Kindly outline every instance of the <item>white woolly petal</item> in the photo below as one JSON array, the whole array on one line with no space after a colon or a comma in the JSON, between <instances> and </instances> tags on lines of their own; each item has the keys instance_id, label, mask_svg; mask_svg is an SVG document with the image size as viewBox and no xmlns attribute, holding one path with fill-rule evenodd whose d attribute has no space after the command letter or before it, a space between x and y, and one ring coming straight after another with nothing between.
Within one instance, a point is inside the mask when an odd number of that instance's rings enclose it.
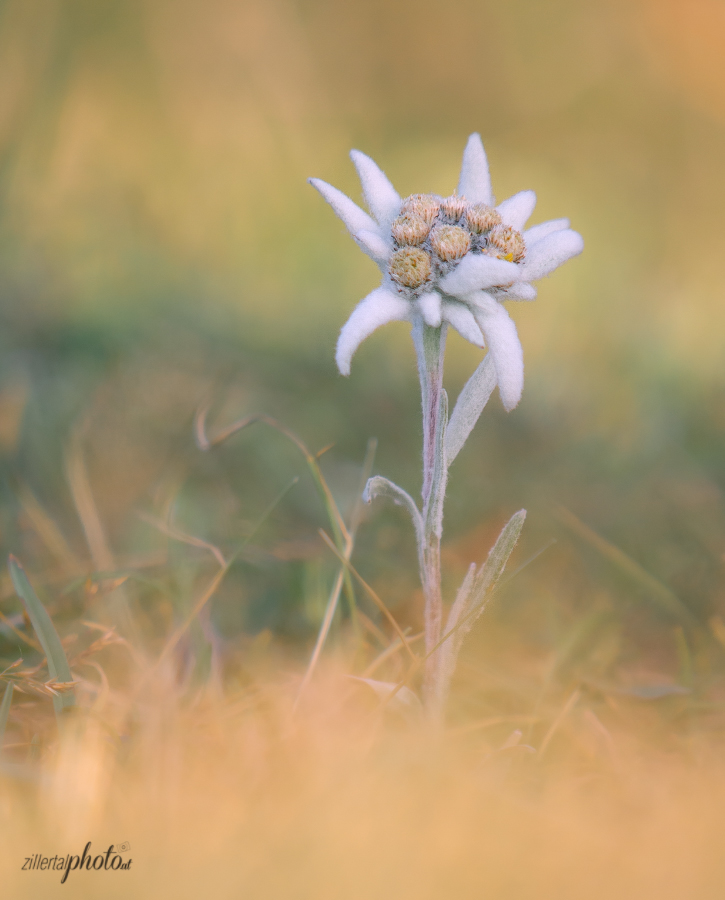
<instances>
[{"instance_id":1,"label":"white woolly petal","mask_svg":"<svg viewBox=\"0 0 725 900\"><path fill-rule=\"evenodd\" d=\"M483 203L489 206L493 206L495 202L492 191L488 163L484 148L479 134L474 133L469 138L464 152L457 192L473 203Z\"/></svg>"},{"instance_id":2,"label":"white woolly petal","mask_svg":"<svg viewBox=\"0 0 725 900\"><path fill-rule=\"evenodd\" d=\"M350 154L360 179L365 200L371 213L382 227L389 228L393 220L399 213L401 205L401 199L388 178L371 158L359 151L353 149Z\"/></svg>"},{"instance_id":3,"label":"white woolly petal","mask_svg":"<svg viewBox=\"0 0 725 900\"><path fill-rule=\"evenodd\" d=\"M496 289L496 299L503 301L511 300L522 301L532 301L536 299L537 291L534 286L526 282L521 282L506 288Z\"/></svg>"},{"instance_id":4,"label":"white woolly petal","mask_svg":"<svg viewBox=\"0 0 725 900\"><path fill-rule=\"evenodd\" d=\"M460 303L448 301L443 304L442 311L443 319L452 325L459 333L462 337L477 346L484 347L484 339L480 329L473 315L468 307Z\"/></svg>"},{"instance_id":5,"label":"white woolly petal","mask_svg":"<svg viewBox=\"0 0 725 900\"><path fill-rule=\"evenodd\" d=\"M456 268L442 279L440 283L445 292L454 296L468 293L472 291L510 284L520 279L520 267L515 263L478 253L469 253L461 261Z\"/></svg>"},{"instance_id":6,"label":"white woolly petal","mask_svg":"<svg viewBox=\"0 0 725 900\"><path fill-rule=\"evenodd\" d=\"M418 300L418 306L425 322L429 327L438 328L441 324L442 319L441 308L441 297L436 291L421 294Z\"/></svg>"},{"instance_id":7,"label":"white woolly petal","mask_svg":"<svg viewBox=\"0 0 725 900\"><path fill-rule=\"evenodd\" d=\"M577 232L569 229L554 232L528 246L526 260L521 264L522 278L528 281L536 280L549 274L566 261L582 252L583 248L583 240Z\"/></svg>"},{"instance_id":8,"label":"white woolly petal","mask_svg":"<svg viewBox=\"0 0 725 900\"><path fill-rule=\"evenodd\" d=\"M382 237L378 231L373 232L365 230L361 230L353 234L354 239L365 253L377 262L383 264L387 263L392 251L392 249Z\"/></svg>"},{"instance_id":9,"label":"white woolly petal","mask_svg":"<svg viewBox=\"0 0 725 900\"><path fill-rule=\"evenodd\" d=\"M380 326L392 321L407 321L410 313L410 303L397 294L384 287L379 287L362 300L355 309L341 330L336 349L336 363L342 375L349 375L351 359L361 342Z\"/></svg>"},{"instance_id":10,"label":"white woolly petal","mask_svg":"<svg viewBox=\"0 0 725 900\"><path fill-rule=\"evenodd\" d=\"M466 296L465 301L476 317L480 313L495 313L500 304L494 295L490 293L482 291L478 291L470 293Z\"/></svg>"},{"instance_id":11,"label":"white woolly petal","mask_svg":"<svg viewBox=\"0 0 725 900\"><path fill-rule=\"evenodd\" d=\"M322 180L315 178L310 178L309 183L318 190L353 235L362 231L368 231L382 234L378 225L374 220L342 192Z\"/></svg>"},{"instance_id":12,"label":"white woolly petal","mask_svg":"<svg viewBox=\"0 0 725 900\"><path fill-rule=\"evenodd\" d=\"M486 311L480 309L475 312L475 318L483 333L493 361L500 395L504 407L508 412L518 404L522 394L524 373L523 352L514 323L503 306L489 297L487 302L483 302L487 307Z\"/></svg>"},{"instance_id":13,"label":"white woolly petal","mask_svg":"<svg viewBox=\"0 0 725 900\"><path fill-rule=\"evenodd\" d=\"M527 246L554 232L569 228L570 222L568 218L562 218L551 220L534 226L523 233L524 240Z\"/></svg>"},{"instance_id":14,"label":"white woolly petal","mask_svg":"<svg viewBox=\"0 0 725 900\"><path fill-rule=\"evenodd\" d=\"M533 191L529 190L520 192L498 205L497 209L502 218L503 222L521 232L525 224L532 214L536 204L536 195Z\"/></svg>"}]
</instances>

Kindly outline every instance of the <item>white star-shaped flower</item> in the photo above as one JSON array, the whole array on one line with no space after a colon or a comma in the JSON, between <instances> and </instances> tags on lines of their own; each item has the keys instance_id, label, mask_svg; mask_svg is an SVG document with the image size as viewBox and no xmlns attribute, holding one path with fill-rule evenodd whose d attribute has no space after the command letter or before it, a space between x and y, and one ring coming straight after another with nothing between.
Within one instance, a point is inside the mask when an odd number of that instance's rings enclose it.
<instances>
[{"instance_id":1,"label":"white star-shaped flower","mask_svg":"<svg viewBox=\"0 0 725 900\"><path fill-rule=\"evenodd\" d=\"M351 150L370 215L337 189L318 179L309 179L348 228L360 248L377 263L382 273L382 284L360 302L340 332L335 358L341 374L349 376L351 359L361 342L380 326L392 321L422 321L434 328L447 321L467 340L480 347L487 346L493 361L503 406L509 411L519 403L523 387L523 353L516 329L501 301L536 299L536 289L531 285L583 250L582 236L570 229L568 219L551 220L523 231L537 201L533 191L523 191L495 206L487 160L480 136L472 134L465 148L457 193L447 198L429 194L414 194L402 200L380 168L362 152Z\"/></svg>"}]
</instances>

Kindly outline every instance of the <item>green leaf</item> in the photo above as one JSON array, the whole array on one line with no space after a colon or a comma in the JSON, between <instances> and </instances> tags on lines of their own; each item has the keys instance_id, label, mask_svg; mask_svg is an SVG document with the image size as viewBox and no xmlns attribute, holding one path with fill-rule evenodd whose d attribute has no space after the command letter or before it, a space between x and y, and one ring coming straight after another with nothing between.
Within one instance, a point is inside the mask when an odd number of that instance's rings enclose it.
<instances>
[{"instance_id":1,"label":"green leaf","mask_svg":"<svg viewBox=\"0 0 725 900\"><path fill-rule=\"evenodd\" d=\"M9 558L9 570L15 588L24 605L47 659L48 670L52 679L60 683L68 683L73 681L68 662L59 637L50 617L45 608L33 589L21 564L12 554ZM54 696L53 701L57 715L66 707L73 706L75 702L74 690L70 690Z\"/></svg>"},{"instance_id":2,"label":"green leaf","mask_svg":"<svg viewBox=\"0 0 725 900\"><path fill-rule=\"evenodd\" d=\"M0 708L0 755L2 752L2 746L10 708L13 691L13 687L12 683L9 683L6 688Z\"/></svg>"}]
</instances>

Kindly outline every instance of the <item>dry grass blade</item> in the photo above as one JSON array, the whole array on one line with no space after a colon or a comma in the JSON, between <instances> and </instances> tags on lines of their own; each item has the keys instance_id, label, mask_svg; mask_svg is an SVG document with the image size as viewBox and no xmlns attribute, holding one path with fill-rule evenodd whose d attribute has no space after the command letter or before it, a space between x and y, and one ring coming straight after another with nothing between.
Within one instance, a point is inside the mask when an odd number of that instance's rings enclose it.
<instances>
[{"instance_id":1,"label":"dry grass blade","mask_svg":"<svg viewBox=\"0 0 725 900\"><path fill-rule=\"evenodd\" d=\"M253 527L249 534L237 549L218 572L196 602L190 613L182 623L172 634L165 645L156 663L150 670L147 677L156 672L173 651L193 622L213 596L239 554L244 549L264 523L272 512L286 495L298 482L298 478L294 477L265 510ZM142 679L143 684L146 679Z\"/></svg>"},{"instance_id":2,"label":"dry grass blade","mask_svg":"<svg viewBox=\"0 0 725 900\"><path fill-rule=\"evenodd\" d=\"M81 423L76 429L67 451L65 460L67 477L76 509L84 531L95 570L101 572L113 572L116 568L116 562L107 540L103 524L92 491L84 456L82 442L85 427ZM121 623L123 630L131 635L135 635L135 626L125 589L121 587L114 591L111 607L113 616Z\"/></svg>"},{"instance_id":3,"label":"dry grass blade","mask_svg":"<svg viewBox=\"0 0 725 900\"><path fill-rule=\"evenodd\" d=\"M555 718L545 736L539 749L539 759L541 759L563 721L567 717L581 697L581 690L575 689L569 697L564 705Z\"/></svg>"},{"instance_id":4,"label":"dry grass blade","mask_svg":"<svg viewBox=\"0 0 725 900\"><path fill-rule=\"evenodd\" d=\"M362 611L358 610L358 618L361 625L385 648L389 647L391 643L390 638L366 615Z\"/></svg>"},{"instance_id":5,"label":"dry grass blade","mask_svg":"<svg viewBox=\"0 0 725 900\"><path fill-rule=\"evenodd\" d=\"M355 502L351 516L350 523L350 532L354 540L362 518L364 509L366 504L363 499L363 494L367 483L371 475L377 448L377 439L371 438L368 442L362 468L361 475Z\"/></svg>"},{"instance_id":6,"label":"dry grass blade","mask_svg":"<svg viewBox=\"0 0 725 900\"><path fill-rule=\"evenodd\" d=\"M42 681L35 677L43 667L43 663L30 668L21 669L23 661L21 657L0 673L0 678L22 693L32 694L37 696L53 698L74 688L76 682L58 682L51 678Z\"/></svg>"},{"instance_id":7,"label":"dry grass blade","mask_svg":"<svg viewBox=\"0 0 725 900\"><path fill-rule=\"evenodd\" d=\"M94 566L99 571L114 571L115 561L107 542L104 530L93 495L83 454L80 433L75 433L66 455L66 472L74 503L84 531Z\"/></svg>"},{"instance_id":8,"label":"dry grass blade","mask_svg":"<svg viewBox=\"0 0 725 900\"><path fill-rule=\"evenodd\" d=\"M61 565L73 572L82 571L83 567L82 563L71 549L61 531L53 520L47 513L28 486L20 483L18 490L18 497L24 511L36 532L51 553Z\"/></svg>"},{"instance_id":9,"label":"dry grass blade","mask_svg":"<svg viewBox=\"0 0 725 900\"><path fill-rule=\"evenodd\" d=\"M404 645L398 638L392 643L370 663L362 673L361 678L369 677L389 659L401 650ZM409 646L411 645L424 637L424 631L407 638Z\"/></svg>"},{"instance_id":10,"label":"dry grass blade","mask_svg":"<svg viewBox=\"0 0 725 900\"><path fill-rule=\"evenodd\" d=\"M52 679L41 681L34 679L23 672L19 672L11 681L11 685L21 693L54 700L58 699L63 695L75 690L76 682L59 682Z\"/></svg>"},{"instance_id":11,"label":"dry grass blade","mask_svg":"<svg viewBox=\"0 0 725 900\"><path fill-rule=\"evenodd\" d=\"M473 732L502 724L514 723L532 724L539 721L537 716L522 713L517 715L503 715L493 716L454 728L449 729L449 734L461 735L465 735Z\"/></svg>"},{"instance_id":12,"label":"dry grass blade","mask_svg":"<svg viewBox=\"0 0 725 900\"><path fill-rule=\"evenodd\" d=\"M228 426L209 439L206 432L206 419L208 407L198 409L195 419L195 431L197 446L205 451L219 445L238 432L257 422L265 424L279 432L294 444L304 457L328 516L338 550L349 560L354 544L354 534L347 527L318 464L318 455L312 453L298 436L275 419L265 414L254 414L247 416ZM345 585L353 623L356 627L356 608L354 592L348 571L344 566L334 582L314 649L297 695L296 705L309 682L317 663L334 618L343 584ZM371 468L375 445L369 441L365 464L369 458ZM359 513L353 512L353 528L359 518Z\"/></svg>"},{"instance_id":13,"label":"dry grass blade","mask_svg":"<svg viewBox=\"0 0 725 900\"><path fill-rule=\"evenodd\" d=\"M71 662L74 667L78 665L89 663L90 658L107 647L120 645L125 647L130 648L129 642L117 634L114 629L108 628L104 626L99 626L94 623L82 623L93 628L97 628L104 633L83 650L72 656Z\"/></svg>"},{"instance_id":14,"label":"dry grass blade","mask_svg":"<svg viewBox=\"0 0 725 900\"><path fill-rule=\"evenodd\" d=\"M214 545L200 538L187 534L155 517L142 511L138 513L139 518L165 535L180 542L203 549L208 550L214 557L222 568L226 567L227 563L220 549Z\"/></svg>"},{"instance_id":15,"label":"dry grass blade","mask_svg":"<svg viewBox=\"0 0 725 900\"><path fill-rule=\"evenodd\" d=\"M299 702L311 679L320 657L324 644L329 633L336 610L345 577L348 572L344 564L337 573L326 607L324 615L310 660L299 687L295 701L294 710L298 707ZM348 560L354 546L352 540L348 540L341 558Z\"/></svg>"},{"instance_id":16,"label":"dry grass blade","mask_svg":"<svg viewBox=\"0 0 725 900\"><path fill-rule=\"evenodd\" d=\"M183 636L196 618L204 608L216 591L227 573L229 568L229 563L224 568L220 569L207 587L203 592L194 605L192 609L180 626L175 630L167 641L160 655L154 668L158 668L166 660L176 647Z\"/></svg>"},{"instance_id":17,"label":"dry grass blade","mask_svg":"<svg viewBox=\"0 0 725 900\"><path fill-rule=\"evenodd\" d=\"M22 641L33 649L40 651L42 650L38 642L18 629L7 616L0 611L0 622Z\"/></svg>"},{"instance_id":18,"label":"dry grass blade","mask_svg":"<svg viewBox=\"0 0 725 900\"><path fill-rule=\"evenodd\" d=\"M333 585L310 660L297 692L294 707L296 709L304 692L309 684L319 660L333 621L343 584L346 585L353 625L357 630L357 612L354 594L347 564L352 554L355 539L362 516L363 502L363 490L372 470L377 444L376 439L369 439L362 469L360 483L355 504L352 512L350 529L345 531L346 536L343 547L338 546L334 549L343 562Z\"/></svg>"},{"instance_id":19,"label":"dry grass blade","mask_svg":"<svg viewBox=\"0 0 725 900\"><path fill-rule=\"evenodd\" d=\"M339 553L330 537L321 529L319 529L319 534L328 546L341 562L350 572L368 594L378 608L392 626L412 660L417 660L418 658L411 648L404 633L387 607L371 586L363 579L348 559Z\"/></svg>"},{"instance_id":20,"label":"dry grass blade","mask_svg":"<svg viewBox=\"0 0 725 900\"><path fill-rule=\"evenodd\" d=\"M298 436L275 419L265 414L254 414L243 418L223 429L211 438L206 435L206 424L207 408L198 409L195 419L195 434L198 447L205 451L219 445L238 432L257 422L266 424L286 437L300 450L306 461L327 511L337 540L341 542L349 538L348 531L329 488L319 468L316 455L312 453Z\"/></svg>"},{"instance_id":21,"label":"dry grass blade","mask_svg":"<svg viewBox=\"0 0 725 900\"><path fill-rule=\"evenodd\" d=\"M674 593L618 547L614 545L597 533L566 508L560 506L557 511L557 517L563 524L594 548L623 572L631 577L645 589L665 612L698 627L703 627L693 614Z\"/></svg>"}]
</instances>

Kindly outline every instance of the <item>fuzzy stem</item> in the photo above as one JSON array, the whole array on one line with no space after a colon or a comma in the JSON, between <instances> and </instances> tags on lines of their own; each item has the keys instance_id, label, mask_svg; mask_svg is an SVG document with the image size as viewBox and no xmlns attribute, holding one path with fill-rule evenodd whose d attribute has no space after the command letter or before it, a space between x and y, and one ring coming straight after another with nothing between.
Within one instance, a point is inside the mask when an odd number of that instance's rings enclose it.
<instances>
[{"instance_id":1,"label":"fuzzy stem","mask_svg":"<svg viewBox=\"0 0 725 900\"><path fill-rule=\"evenodd\" d=\"M446 331L446 324L437 329L420 322L413 327L413 337L416 349L421 386L423 415L423 481L422 494L423 504L424 538L420 556L420 574L425 600L425 636L426 652L430 653L440 639L442 620L442 606L440 552L442 509L447 467L442 455L444 451L441 437L447 423L447 405L442 386ZM423 690L425 706L432 707L436 692L440 654L436 652L429 657L426 663Z\"/></svg>"}]
</instances>

